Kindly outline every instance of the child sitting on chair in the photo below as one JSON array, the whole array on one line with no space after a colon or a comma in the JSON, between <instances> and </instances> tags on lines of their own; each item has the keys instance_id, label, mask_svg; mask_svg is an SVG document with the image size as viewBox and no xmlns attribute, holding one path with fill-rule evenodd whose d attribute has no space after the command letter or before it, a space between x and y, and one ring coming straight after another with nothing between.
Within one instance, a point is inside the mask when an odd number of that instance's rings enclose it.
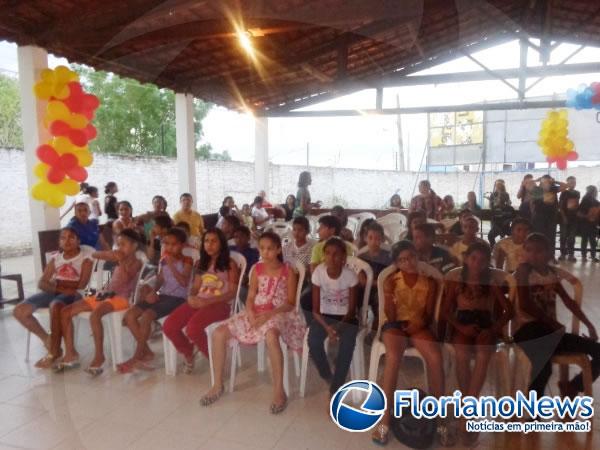
<instances>
[{"instance_id":1,"label":"child sitting on chair","mask_svg":"<svg viewBox=\"0 0 600 450\"><path fill-rule=\"evenodd\" d=\"M137 232L131 229L124 229L119 234L116 240L117 250L96 252L92 256L97 259L118 263L107 287L95 295L87 297L63 308L61 316L63 335L65 346L65 354L57 369L71 369L79 366L79 356L75 348L73 329L73 317L83 312L91 312L90 322L95 348L95 355L86 372L95 377L102 373L105 360L103 343L104 331L102 323L102 317L113 312L126 310L129 306L129 300L136 287L136 282L143 264L136 256L136 252L140 243L141 237Z\"/></svg>"},{"instance_id":2,"label":"child sitting on chair","mask_svg":"<svg viewBox=\"0 0 600 450\"><path fill-rule=\"evenodd\" d=\"M503 280L495 277L490 267L491 255L490 246L484 242L475 242L470 245L464 254L464 265L451 271L446 275L443 319L449 323L452 329L451 341L455 351L456 361L456 376L463 395L478 397L485 380L490 359L496 350L496 344L504 327L513 315L512 306L506 299L502 291ZM478 433L469 433L462 435L466 445L472 444ZM473 355L475 360L474 370L470 369L470 362ZM494 311L501 311L500 317L494 317Z\"/></svg>"},{"instance_id":3,"label":"child sitting on chair","mask_svg":"<svg viewBox=\"0 0 600 450\"><path fill-rule=\"evenodd\" d=\"M460 240L456 242L451 246L450 251L451 254L455 259L460 267L463 263L463 255L470 245L476 242L485 243L485 242L477 236L480 226L480 221L473 215L465 217L462 222L462 230L463 234Z\"/></svg>"},{"instance_id":4,"label":"child sitting on chair","mask_svg":"<svg viewBox=\"0 0 600 450\"><path fill-rule=\"evenodd\" d=\"M376 284L376 280L381 272L392 263L390 251L382 248L382 244L384 240L384 229L379 223L373 222L367 229L366 244L367 242L367 250L358 256L362 260L368 263L373 272L373 284L370 295L369 302L374 318L372 325L373 333L378 329L378 294ZM363 293L367 281L364 272L359 273L359 280L361 287L359 290L359 299L363 300ZM369 338L370 343L374 335L370 333ZM363 306L360 304L359 309Z\"/></svg>"},{"instance_id":5,"label":"child sitting on chair","mask_svg":"<svg viewBox=\"0 0 600 450\"><path fill-rule=\"evenodd\" d=\"M63 308L81 298L81 294L89 282L93 266L92 254L94 249L88 246L80 245L79 235L74 229L67 227L61 230L59 240L59 251L52 253L48 261L43 274L38 284L38 288L42 291L28 298L14 308L13 315L28 331L36 335L43 342L48 354L34 365L39 368L51 368L62 353L61 346L62 331L61 324L61 312ZM33 314L37 308L50 308L50 334L41 326Z\"/></svg>"},{"instance_id":6,"label":"child sitting on chair","mask_svg":"<svg viewBox=\"0 0 600 450\"><path fill-rule=\"evenodd\" d=\"M357 291L358 279L354 271L346 266L347 252L345 242L336 237L326 240L323 249L325 262L317 266L312 275L313 319L309 328L308 341L309 351L321 377L330 385L330 394L335 393L345 382L353 356L358 330L358 323L356 318L357 302ZM327 337L331 343L340 343L337 358L333 374L325 351L324 342Z\"/></svg>"},{"instance_id":7,"label":"child sitting on chair","mask_svg":"<svg viewBox=\"0 0 600 450\"><path fill-rule=\"evenodd\" d=\"M148 340L150 336L152 322L168 315L179 306L185 303L190 282L193 264L192 259L183 255L182 251L187 239L185 232L177 228L171 228L162 238L163 255L160 259L158 273L156 277L156 285L148 289L142 295L145 299L128 310L125 316L124 321L136 340L136 349L133 357L118 366L120 373L128 373L138 368L145 369L152 369L146 364L154 358L154 354L148 346Z\"/></svg>"},{"instance_id":8,"label":"child sitting on chair","mask_svg":"<svg viewBox=\"0 0 600 450\"><path fill-rule=\"evenodd\" d=\"M444 394L443 362L441 349L429 327L434 318L436 295L436 284L432 279L419 273L416 249L410 241L404 240L394 245L392 252L392 258L397 270L385 280L384 288L385 302L385 315L380 337L385 346L385 364L382 386L388 400L388 408L372 434L373 441L380 445L386 445L389 439L390 410L393 406L393 400L399 369L405 351L410 343L424 356L428 376L430 393L436 397Z\"/></svg>"},{"instance_id":9,"label":"child sitting on chair","mask_svg":"<svg viewBox=\"0 0 600 450\"><path fill-rule=\"evenodd\" d=\"M201 254L192 286L189 295L169 316L164 323L163 330L165 337L171 340L177 351L184 356L184 372L189 374L193 371L196 354L195 347L208 359L208 341L206 333L206 327L213 323L227 319L231 312L231 302L236 298L236 289L240 274L235 261L231 258L224 233L216 227L206 231L202 239Z\"/></svg>"},{"instance_id":10,"label":"child sitting on chair","mask_svg":"<svg viewBox=\"0 0 600 450\"><path fill-rule=\"evenodd\" d=\"M149 263L155 266L158 265L162 255L162 239L172 227L173 223L170 217L166 215L161 215L154 218L154 224L150 232L150 238L146 250Z\"/></svg>"},{"instance_id":11,"label":"child sitting on chair","mask_svg":"<svg viewBox=\"0 0 600 450\"><path fill-rule=\"evenodd\" d=\"M524 243L526 238L530 231L531 226L528 220L523 218L516 218L511 225L511 236L500 240L493 248L493 257L496 267L510 273L516 271L518 266L524 261Z\"/></svg>"},{"instance_id":12,"label":"child sitting on chair","mask_svg":"<svg viewBox=\"0 0 600 450\"><path fill-rule=\"evenodd\" d=\"M554 255L554 247L546 237L539 233L532 233L527 238L524 245L525 253L525 262L518 267L516 274L518 290L518 307L516 313L514 340L522 349L530 360L532 378L528 390L536 390L538 398L544 395L544 390L552 372L551 357L558 353L565 352L585 353L591 357L592 381L596 379L600 373L600 346L596 329L587 316L565 290L556 269L549 265ZM563 324L557 321L556 310L556 298L557 294L566 308L586 325L590 337L581 336L566 332ZM561 395L572 397L584 390L582 374L578 374L569 381L559 383Z\"/></svg>"},{"instance_id":13,"label":"child sitting on chair","mask_svg":"<svg viewBox=\"0 0 600 450\"><path fill-rule=\"evenodd\" d=\"M302 317L295 308L297 281L297 277L293 269L287 264L282 262L281 238L273 232L266 232L260 237L259 244L261 261L255 265L250 277L250 287L245 310L229 319L214 331L212 343L212 353L215 383L201 401L205 407L213 403L222 395L224 388L223 384L225 359L227 352L227 344L232 337L242 344L253 345L264 340L267 347L272 369L273 385L273 398L270 408L271 414L280 414L288 404L283 382L283 356L279 341L280 335L291 350L301 351L306 328Z\"/></svg>"}]
</instances>

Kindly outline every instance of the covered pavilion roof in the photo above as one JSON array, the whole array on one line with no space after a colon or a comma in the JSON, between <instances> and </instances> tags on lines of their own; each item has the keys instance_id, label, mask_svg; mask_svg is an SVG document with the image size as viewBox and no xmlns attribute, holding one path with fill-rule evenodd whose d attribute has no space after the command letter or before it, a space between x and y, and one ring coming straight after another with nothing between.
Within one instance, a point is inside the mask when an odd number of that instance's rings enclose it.
<instances>
[{"instance_id":1,"label":"covered pavilion roof","mask_svg":"<svg viewBox=\"0 0 600 450\"><path fill-rule=\"evenodd\" d=\"M367 87L376 87L448 60L519 37L540 38L540 48L551 48L553 41L577 42L600 46L600 2L583 0L238 0L6 0L0 3L0 38L22 45L36 45L71 61L193 95L233 109L250 110L259 115L294 109ZM253 54L244 50L239 41L240 32L252 42Z\"/></svg>"}]
</instances>

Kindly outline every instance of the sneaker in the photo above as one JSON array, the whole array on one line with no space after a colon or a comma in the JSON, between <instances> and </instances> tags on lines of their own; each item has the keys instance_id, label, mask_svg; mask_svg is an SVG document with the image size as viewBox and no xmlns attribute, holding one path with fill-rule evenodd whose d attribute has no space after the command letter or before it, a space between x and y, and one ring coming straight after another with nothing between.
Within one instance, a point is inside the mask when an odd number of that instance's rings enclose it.
<instances>
[{"instance_id":1,"label":"sneaker","mask_svg":"<svg viewBox=\"0 0 600 450\"><path fill-rule=\"evenodd\" d=\"M572 255L570 255L567 260L570 262L576 262L577 260L577 258Z\"/></svg>"},{"instance_id":2,"label":"sneaker","mask_svg":"<svg viewBox=\"0 0 600 450\"><path fill-rule=\"evenodd\" d=\"M600 259L596 258L598 257L594 257L590 260L594 263L596 263L600 262Z\"/></svg>"},{"instance_id":3,"label":"sneaker","mask_svg":"<svg viewBox=\"0 0 600 450\"><path fill-rule=\"evenodd\" d=\"M564 255L560 255L558 259L558 261L565 261L566 257Z\"/></svg>"},{"instance_id":4,"label":"sneaker","mask_svg":"<svg viewBox=\"0 0 600 450\"><path fill-rule=\"evenodd\" d=\"M582 255L582 259L581 257L582 262L586 262L587 261L587 257L586 255Z\"/></svg>"}]
</instances>

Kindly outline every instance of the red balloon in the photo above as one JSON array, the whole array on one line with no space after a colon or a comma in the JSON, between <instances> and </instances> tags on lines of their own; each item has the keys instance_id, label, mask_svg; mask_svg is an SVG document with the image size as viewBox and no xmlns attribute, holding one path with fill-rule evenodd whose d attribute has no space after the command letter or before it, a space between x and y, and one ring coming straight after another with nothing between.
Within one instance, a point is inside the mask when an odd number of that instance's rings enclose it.
<instances>
[{"instance_id":1,"label":"red balloon","mask_svg":"<svg viewBox=\"0 0 600 450\"><path fill-rule=\"evenodd\" d=\"M88 124L84 130L88 140L92 140L96 138L97 134L97 130L94 125L90 124Z\"/></svg>"},{"instance_id":2,"label":"red balloon","mask_svg":"<svg viewBox=\"0 0 600 450\"><path fill-rule=\"evenodd\" d=\"M70 130L67 135L69 139L75 146L82 147L88 144L88 139L84 130L74 129L70 129Z\"/></svg>"},{"instance_id":3,"label":"red balloon","mask_svg":"<svg viewBox=\"0 0 600 450\"><path fill-rule=\"evenodd\" d=\"M52 146L44 144L39 146L36 150L36 154L39 159L46 164L51 166L55 164L58 160L59 156Z\"/></svg>"},{"instance_id":4,"label":"red balloon","mask_svg":"<svg viewBox=\"0 0 600 450\"><path fill-rule=\"evenodd\" d=\"M50 183L55 184L59 184L63 180L65 176L65 172L57 166L53 166L48 170L47 174L47 178Z\"/></svg>"},{"instance_id":5,"label":"red balloon","mask_svg":"<svg viewBox=\"0 0 600 450\"><path fill-rule=\"evenodd\" d=\"M51 134L55 136L66 136L69 132L71 129L69 125L63 121L58 120L51 123L49 129Z\"/></svg>"},{"instance_id":6,"label":"red balloon","mask_svg":"<svg viewBox=\"0 0 600 450\"><path fill-rule=\"evenodd\" d=\"M62 169L66 171L75 167L78 165L78 160L76 156L74 154L70 153L66 153L60 156L60 165Z\"/></svg>"},{"instance_id":7,"label":"red balloon","mask_svg":"<svg viewBox=\"0 0 600 450\"><path fill-rule=\"evenodd\" d=\"M91 94L86 94L84 102L85 109L89 111L90 110L94 111L93 110L97 109L100 105L100 101L99 100L95 95Z\"/></svg>"},{"instance_id":8,"label":"red balloon","mask_svg":"<svg viewBox=\"0 0 600 450\"><path fill-rule=\"evenodd\" d=\"M85 168L79 166L75 166L67 171L67 175L73 180L78 182L82 182L86 180L88 176L88 174Z\"/></svg>"}]
</instances>

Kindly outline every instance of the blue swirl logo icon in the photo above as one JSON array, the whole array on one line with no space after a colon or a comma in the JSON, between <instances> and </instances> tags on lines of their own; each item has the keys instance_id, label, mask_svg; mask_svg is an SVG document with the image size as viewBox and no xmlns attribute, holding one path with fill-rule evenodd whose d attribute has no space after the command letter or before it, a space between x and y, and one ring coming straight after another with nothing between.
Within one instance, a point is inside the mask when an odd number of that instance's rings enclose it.
<instances>
[{"instance_id":1,"label":"blue swirl logo icon","mask_svg":"<svg viewBox=\"0 0 600 450\"><path fill-rule=\"evenodd\" d=\"M333 396L330 403L330 414L333 421L342 429L352 432L361 432L366 431L374 427L383 415L387 407L385 394L381 388L375 383L367 380L355 380L347 383L340 388ZM359 407L355 407L343 402L350 393L363 393L367 396Z\"/></svg>"}]
</instances>

